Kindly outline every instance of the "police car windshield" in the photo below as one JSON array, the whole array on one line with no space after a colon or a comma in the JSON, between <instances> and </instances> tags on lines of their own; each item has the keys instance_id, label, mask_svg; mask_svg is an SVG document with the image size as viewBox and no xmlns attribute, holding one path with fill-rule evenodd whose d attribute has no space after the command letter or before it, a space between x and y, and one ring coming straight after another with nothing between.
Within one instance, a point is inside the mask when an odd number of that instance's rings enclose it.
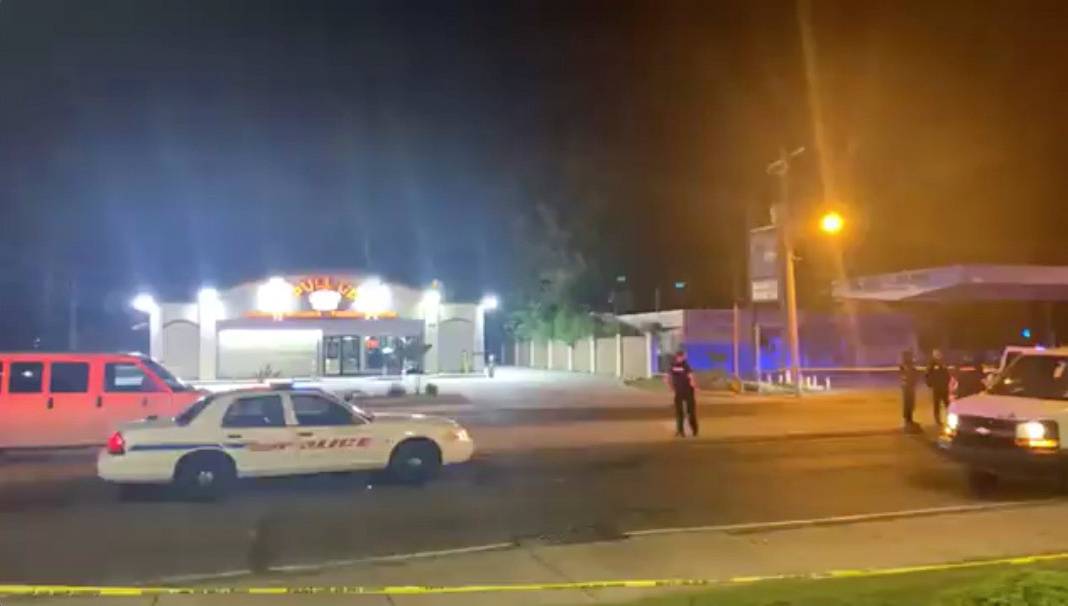
<instances>
[{"instance_id":1,"label":"police car windshield","mask_svg":"<svg viewBox=\"0 0 1068 606\"><path fill-rule=\"evenodd\" d=\"M1000 375L996 384L989 390L990 394L1042 399L1068 400L1068 357L1044 355L1021 355Z\"/></svg>"},{"instance_id":2,"label":"police car windshield","mask_svg":"<svg viewBox=\"0 0 1068 606\"><path fill-rule=\"evenodd\" d=\"M180 426L186 426L191 422L205 409L212 399L212 396L205 396L192 404L174 418L176 424Z\"/></svg>"}]
</instances>

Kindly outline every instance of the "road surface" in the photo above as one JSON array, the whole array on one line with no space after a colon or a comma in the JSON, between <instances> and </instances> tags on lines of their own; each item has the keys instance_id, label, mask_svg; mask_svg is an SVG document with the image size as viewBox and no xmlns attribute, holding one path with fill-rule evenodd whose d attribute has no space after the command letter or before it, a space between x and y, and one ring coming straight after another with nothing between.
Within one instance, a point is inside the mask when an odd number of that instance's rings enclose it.
<instances>
[{"instance_id":1,"label":"road surface","mask_svg":"<svg viewBox=\"0 0 1068 606\"><path fill-rule=\"evenodd\" d=\"M657 432L670 432L671 420L644 395L611 388L600 394L583 383L563 390L556 382L533 387L542 397L510 395L495 407L479 393L455 410L476 436L514 432L528 435L517 448L483 451L472 463L448 469L438 481L421 488L393 485L374 475L357 474L249 482L224 502L211 504L178 502L165 493L139 502L118 502L114 490L93 478L91 460L75 455L55 457L12 457L0 464L0 582L41 583L116 583L154 580L499 543L531 541L553 542L611 540L633 530L814 518L977 503L956 467L941 459L924 438L885 433L860 437L767 439L724 441L665 440L536 449L529 434L576 426L590 432L643 422ZM1051 493L1034 484L1011 484L986 498L1000 500L1050 497ZM760 416L732 405L703 410L709 427L730 415Z\"/></svg>"}]
</instances>

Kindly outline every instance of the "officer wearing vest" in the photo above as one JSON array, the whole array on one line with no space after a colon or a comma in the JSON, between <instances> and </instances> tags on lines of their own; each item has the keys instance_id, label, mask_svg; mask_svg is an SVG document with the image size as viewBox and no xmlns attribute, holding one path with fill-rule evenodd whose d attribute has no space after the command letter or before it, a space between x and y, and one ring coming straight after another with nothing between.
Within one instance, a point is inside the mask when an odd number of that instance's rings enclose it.
<instances>
[{"instance_id":1,"label":"officer wearing vest","mask_svg":"<svg viewBox=\"0 0 1068 606\"><path fill-rule=\"evenodd\" d=\"M676 417L676 437L684 437L684 420L688 419L692 435L696 437L698 433L698 426L695 397L696 384L692 370L689 364L684 350L680 349L676 353L665 379L674 392L674 402Z\"/></svg>"}]
</instances>

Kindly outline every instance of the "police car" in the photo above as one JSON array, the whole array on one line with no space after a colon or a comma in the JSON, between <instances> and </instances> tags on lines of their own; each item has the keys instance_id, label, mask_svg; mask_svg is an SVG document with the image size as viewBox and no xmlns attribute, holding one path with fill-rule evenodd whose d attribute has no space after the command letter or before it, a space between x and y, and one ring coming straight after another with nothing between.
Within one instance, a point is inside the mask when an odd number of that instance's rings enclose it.
<instances>
[{"instance_id":1,"label":"police car","mask_svg":"<svg viewBox=\"0 0 1068 606\"><path fill-rule=\"evenodd\" d=\"M956 400L951 405L938 443L944 452L965 465L973 489L988 490L1000 476L1052 475L1060 482L1068 481L1068 348L1043 349L1029 348L1018 351L985 392Z\"/></svg>"},{"instance_id":2,"label":"police car","mask_svg":"<svg viewBox=\"0 0 1068 606\"><path fill-rule=\"evenodd\" d=\"M386 469L403 482L418 484L434 477L442 465L467 461L473 455L474 445L467 431L451 419L415 414L373 414L317 389L295 389L290 386L272 386L206 395L174 418L150 418L122 425L108 440L96 463L99 477L129 490L145 484L173 484L186 495L196 498L219 497L237 478L279 476L345 471Z\"/></svg>"}]
</instances>

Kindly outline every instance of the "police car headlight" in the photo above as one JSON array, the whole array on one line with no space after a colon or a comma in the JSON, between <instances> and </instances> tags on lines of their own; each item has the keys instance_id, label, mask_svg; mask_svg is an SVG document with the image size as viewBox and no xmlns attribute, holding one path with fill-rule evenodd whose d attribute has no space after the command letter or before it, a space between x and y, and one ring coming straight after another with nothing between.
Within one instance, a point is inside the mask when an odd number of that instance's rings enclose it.
<instances>
[{"instance_id":1,"label":"police car headlight","mask_svg":"<svg viewBox=\"0 0 1068 606\"><path fill-rule=\"evenodd\" d=\"M471 440L469 433L465 429L461 428L456 428L458 429L451 430L448 435L449 439L455 441L466 442Z\"/></svg>"}]
</instances>

